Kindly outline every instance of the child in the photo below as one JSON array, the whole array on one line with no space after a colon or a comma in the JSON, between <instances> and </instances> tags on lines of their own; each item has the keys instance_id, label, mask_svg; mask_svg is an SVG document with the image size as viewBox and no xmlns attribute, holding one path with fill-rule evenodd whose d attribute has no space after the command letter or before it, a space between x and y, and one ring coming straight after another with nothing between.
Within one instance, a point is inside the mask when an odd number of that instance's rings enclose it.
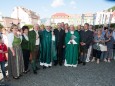
<instances>
[{"instance_id":1,"label":"child","mask_svg":"<svg viewBox=\"0 0 115 86\"><path fill-rule=\"evenodd\" d=\"M0 36L0 63L2 72L4 79L8 78L6 77L5 66L5 62L6 58L5 53L7 53L7 49L6 45L2 42L2 38Z\"/></svg>"}]
</instances>

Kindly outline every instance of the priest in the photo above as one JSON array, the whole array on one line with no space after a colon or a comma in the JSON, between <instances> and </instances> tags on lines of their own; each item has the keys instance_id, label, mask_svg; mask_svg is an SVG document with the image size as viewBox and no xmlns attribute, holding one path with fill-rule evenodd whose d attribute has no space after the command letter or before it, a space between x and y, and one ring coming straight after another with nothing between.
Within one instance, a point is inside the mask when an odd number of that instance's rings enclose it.
<instances>
[{"instance_id":1,"label":"priest","mask_svg":"<svg viewBox=\"0 0 115 86\"><path fill-rule=\"evenodd\" d=\"M76 30L75 32L75 29L73 25L70 25L70 31L66 34L65 41L66 48L65 51L65 61L64 65L66 66L77 67L78 61L78 56L79 48L78 50L79 46L79 37L80 39L79 34Z\"/></svg>"},{"instance_id":2,"label":"priest","mask_svg":"<svg viewBox=\"0 0 115 86\"><path fill-rule=\"evenodd\" d=\"M45 68L50 67L52 66L51 57L51 51L52 37L51 28L50 23L46 22L46 26L45 24L46 28L42 33L41 36L40 51L41 51L40 58L40 65L43 66L43 69L47 69Z\"/></svg>"}]
</instances>

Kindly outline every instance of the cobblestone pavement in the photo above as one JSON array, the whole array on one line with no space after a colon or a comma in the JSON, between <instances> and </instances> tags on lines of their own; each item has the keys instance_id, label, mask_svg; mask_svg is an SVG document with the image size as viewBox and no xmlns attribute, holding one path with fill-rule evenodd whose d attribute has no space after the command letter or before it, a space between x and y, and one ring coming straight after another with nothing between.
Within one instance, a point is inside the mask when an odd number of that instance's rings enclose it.
<instances>
[{"instance_id":1,"label":"cobblestone pavement","mask_svg":"<svg viewBox=\"0 0 115 86\"><path fill-rule=\"evenodd\" d=\"M76 68L61 66L56 66L56 67L54 66L50 68L44 69L41 68L38 72L37 76L36 74L35 76L31 70L28 74L24 74L19 80L15 80L13 79L9 82L7 83L11 85L9 86L115 86L115 61L113 61L110 63L101 62L100 64L92 63L91 62L86 64L86 66L81 65L83 64L78 65L78 67ZM2 86L1 84L0 86Z\"/></svg>"}]
</instances>

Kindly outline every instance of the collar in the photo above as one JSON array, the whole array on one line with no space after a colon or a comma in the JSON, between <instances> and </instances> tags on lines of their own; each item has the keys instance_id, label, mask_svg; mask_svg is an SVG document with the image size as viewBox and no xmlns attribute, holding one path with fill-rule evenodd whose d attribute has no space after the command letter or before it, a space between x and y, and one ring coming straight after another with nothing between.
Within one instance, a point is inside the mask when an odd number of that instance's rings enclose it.
<instances>
[{"instance_id":1,"label":"collar","mask_svg":"<svg viewBox=\"0 0 115 86\"><path fill-rule=\"evenodd\" d=\"M74 34L74 31L70 31L71 34Z\"/></svg>"},{"instance_id":2,"label":"collar","mask_svg":"<svg viewBox=\"0 0 115 86\"><path fill-rule=\"evenodd\" d=\"M36 32L39 32L35 30L33 30Z\"/></svg>"},{"instance_id":3,"label":"collar","mask_svg":"<svg viewBox=\"0 0 115 86\"><path fill-rule=\"evenodd\" d=\"M46 30L47 32L51 32L47 29Z\"/></svg>"},{"instance_id":4,"label":"collar","mask_svg":"<svg viewBox=\"0 0 115 86\"><path fill-rule=\"evenodd\" d=\"M79 29L78 31L80 31Z\"/></svg>"},{"instance_id":5,"label":"collar","mask_svg":"<svg viewBox=\"0 0 115 86\"><path fill-rule=\"evenodd\" d=\"M58 28L59 31L61 31L61 28Z\"/></svg>"},{"instance_id":6,"label":"collar","mask_svg":"<svg viewBox=\"0 0 115 86\"><path fill-rule=\"evenodd\" d=\"M29 36L27 35L23 33L24 36Z\"/></svg>"},{"instance_id":7,"label":"collar","mask_svg":"<svg viewBox=\"0 0 115 86\"><path fill-rule=\"evenodd\" d=\"M85 30L85 32L87 31L89 30Z\"/></svg>"}]
</instances>

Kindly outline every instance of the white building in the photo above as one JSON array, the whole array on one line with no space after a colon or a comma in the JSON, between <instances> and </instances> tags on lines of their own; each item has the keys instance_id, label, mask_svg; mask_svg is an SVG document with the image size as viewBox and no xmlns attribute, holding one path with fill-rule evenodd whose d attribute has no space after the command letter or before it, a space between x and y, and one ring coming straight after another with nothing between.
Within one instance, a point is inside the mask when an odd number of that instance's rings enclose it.
<instances>
[{"instance_id":1,"label":"white building","mask_svg":"<svg viewBox=\"0 0 115 86\"><path fill-rule=\"evenodd\" d=\"M15 7L13 10L12 14L11 15L12 18L16 18L21 20L20 24L22 25L29 24L36 24L40 22L40 18L38 14L37 13L23 7Z\"/></svg>"},{"instance_id":2,"label":"white building","mask_svg":"<svg viewBox=\"0 0 115 86\"><path fill-rule=\"evenodd\" d=\"M102 12L91 13L77 14L71 14L61 13L57 13L51 16L51 23L55 23L55 24L63 22L65 23L72 24L76 26L80 24L83 25L86 23L88 23L92 25L99 25L103 24L104 25L108 24L115 23L115 11L111 12L113 11L107 12L109 11L100 11Z\"/></svg>"},{"instance_id":3,"label":"white building","mask_svg":"<svg viewBox=\"0 0 115 86\"><path fill-rule=\"evenodd\" d=\"M0 14L0 23L3 25L4 24L2 18L3 17L1 11Z\"/></svg>"},{"instance_id":4,"label":"white building","mask_svg":"<svg viewBox=\"0 0 115 86\"><path fill-rule=\"evenodd\" d=\"M57 13L51 16L51 23L55 23L55 24L63 22L65 23L69 23L69 15L68 15L64 13Z\"/></svg>"},{"instance_id":5,"label":"white building","mask_svg":"<svg viewBox=\"0 0 115 86\"><path fill-rule=\"evenodd\" d=\"M69 24L71 25L72 24L76 26L81 24L81 15L79 14L69 14Z\"/></svg>"},{"instance_id":6,"label":"white building","mask_svg":"<svg viewBox=\"0 0 115 86\"><path fill-rule=\"evenodd\" d=\"M71 25L72 24L76 26L82 24L80 25L84 25L84 23L94 24L93 23L93 15L94 14L90 13L83 14L85 16L82 16L82 14L70 14L62 13L57 13L51 16L51 23L56 23L54 24L61 23L62 22L67 23Z\"/></svg>"},{"instance_id":7,"label":"white building","mask_svg":"<svg viewBox=\"0 0 115 86\"><path fill-rule=\"evenodd\" d=\"M96 12L96 19L95 23L96 25L105 24L115 23L115 18L113 14L115 13L111 11L112 12L105 11L101 11L103 12Z\"/></svg>"},{"instance_id":8,"label":"white building","mask_svg":"<svg viewBox=\"0 0 115 86\"><path fill-rule=\"evenodd\" d=\"M115 9L112 14L112 16L111 23L115 23Z\"/></svg>"}]
</instances>

